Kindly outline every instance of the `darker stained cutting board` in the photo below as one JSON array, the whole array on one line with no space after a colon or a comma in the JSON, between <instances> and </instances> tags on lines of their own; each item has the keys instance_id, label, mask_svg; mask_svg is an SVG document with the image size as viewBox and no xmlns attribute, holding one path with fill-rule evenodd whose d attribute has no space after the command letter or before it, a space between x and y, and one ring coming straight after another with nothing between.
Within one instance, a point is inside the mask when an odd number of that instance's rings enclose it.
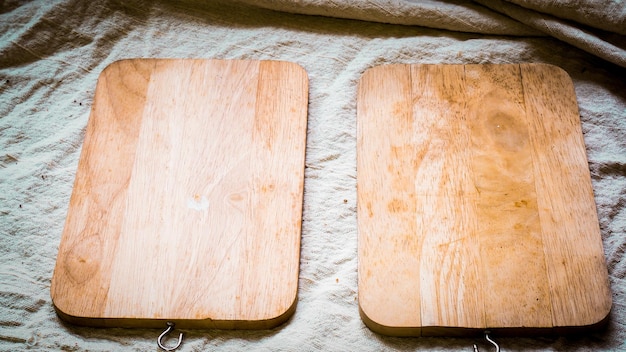
<instances>
[{"instance_id":1,"label":"darker stained cutting board","mask_svg":"<svg viewBox=\"0 0 626 352\"><path fill-rule=\"evenodd\" d=\"M519 65L391 65L371 68L361 78L358 96L358 271L359 305L363 320L373 331L390 335L451 335L475 333L487 329L511 333L565 331L596 326L606 319L611 307L611 295L575 94L571 80L563 70L549 65L523 64Z\"/></svg>"},{"instance_id":2,"label":"darker stained cutting board","mask_svg":"<svg viewBox=\"0 0 626 352\"><path fill-rule=\"evenodd\" d=\"M96 326L165 327L164 320L175 322L180 327L215 328L269 328L285 321L295 311L299 263L308 91L306 71L294 63L266 61L134 59L116 62L105 69L99 78L52 282L51 294L55 308L62 318L73 323Z\"/></svg>"}]
</instances>

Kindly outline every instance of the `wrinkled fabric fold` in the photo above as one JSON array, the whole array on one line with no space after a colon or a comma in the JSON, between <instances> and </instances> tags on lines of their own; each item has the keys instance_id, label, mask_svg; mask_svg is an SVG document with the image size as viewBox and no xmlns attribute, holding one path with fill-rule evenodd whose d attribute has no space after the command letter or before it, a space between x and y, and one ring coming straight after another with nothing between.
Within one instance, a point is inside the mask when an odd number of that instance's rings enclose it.
<instances>
[{"instance_id":1,"label":"wrinkled fabric fold","mask_svg":"<svg viewBox=\"0 0 626 352\"><path fill-rule=\"evenodd\" d=\"M503 351L626 351L626 119L626 68L610 63L487 7L471 1L317 1L317 7L307 7L313 0L277 0L252 6L225 0L69 0L37 1L9 0L0 3L0 351L155 351L157 335L163 330L74 327L63 323L56 314L49 291L99 74L114 61L134 58L269 60L293 62L305 68L309 78L309 90L301 248L296 312L288 322L272 330L187 330L181 351L411 351L458 352L482 341L468 338L396 338L374 334L360 318L358 279L364 272L359 268L357 210L361 203L357 194L357 173L359 83L365 71L376 66L401 64L454 65L540 63L558 66L570 75L574 83L604 247L607 262L614 304L606 331L549 338L511 337L500 341ZM580 27L619 48L620 34L588 25ZM218 271L197 268L198 278L212 287ZM182 131L187 118L178 119L158 144ZM459 132L436 120L440 135L452 139ZM111 191L117 185L102 185L94 196ZM436 159L442 145L434 143L428 151ZM241 178L240 174L222 178L229 184ZM208 164L200 159L188 166L194 169ZM225 149L245 136L223 141ZM180 302L176 295L152 299ZM124 81L134 85L141 79L128 75ZM128 291L142 289L135 281L128 283ZM572 14L562 20L578 28ZM183 202L179 211L196 211ZM274 240L278 234L266 233L263 238ZM396 299L397 293L389 290L388 300ZM128 124L118 124L119 132L127 130ZM454 261L457 252L451 249L449 259ZM180 256L192 266L194 258ZM456 280L451 276L441 275L441 280ZM216 186L209 178L205 189ZM404 144L398 143L398 151L407 150ZM209 291L200 290L192 294L203 295ZM333 17L357 18L361 20L338 19ZM226 207L232 203L225 194ZM113 94L111 99L126 99ZM279 12L262 6L274 6ZM238 259L242 252L230 256Z\"/></svg>"},{"instance_id":2,"label":"wrinkled fabric fold","mask_svg":"<svg viewBox=\"0 0 626 352\"><path fill-rule=\"evenodd\" d=\"M236 0L242 3L278 11L309 15L316 15L393 24L417 26L463 32L499 35L526 36L542 36L542 33L506 16L470 1L444 1L440 0L410 1L397 1L373 0L363 1L341 0Z\"/></svg>"},{"instance_id":3,"label":"wrinkled fabric fold","mask_svg":"<svg viewBox=\"0 0 626 352\"><path fill-rule=\"evenodd\" d=\"M626 36L593 28L547 14L535 11L500 0L475 0L483 5L517 20L546 34L615 64L626 67Z\"/></svg>"},{"instance_id":4,"label":"wrinkled fabric fold","mask_svg":"<svg viewBox=\"0 0 626 352\"><path fill-rule=\"evenodd\" d=\"M551 1L539 0L507 0L507 2L518 5L527 9L572 21L595 28L624 35L626 32L626 3L621 0L602 0L598 1L572 0Z\"/></svg>"},{"instance_id":5,"label":"wrinkled fabric fold","mask_svg":"<svg viewBox=\"0 0 626 352\"><path fill-rule=\"evenodd\" d=\"M414 0L398 1L371 0L367 1L336 0L237 0L240 2L277 11L308 15L315 15L385 23L415 26L491 35L526 36L550 36L618 65L626 68L626 2L612 0L589 0L550 2L544 2L536 0L494 0L458 1L434 0L418 1Z\"/></svg>"}]
</instances>

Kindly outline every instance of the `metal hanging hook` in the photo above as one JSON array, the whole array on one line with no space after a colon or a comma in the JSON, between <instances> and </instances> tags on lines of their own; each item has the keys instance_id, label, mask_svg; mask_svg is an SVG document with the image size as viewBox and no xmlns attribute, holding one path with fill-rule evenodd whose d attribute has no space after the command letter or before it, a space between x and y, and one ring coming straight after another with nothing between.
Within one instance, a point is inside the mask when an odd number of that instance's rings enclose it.
<instances>
[{"instance_id":1,"label":"metal hanging hook","mask_svg":"<svg viewBox=\"0 0 626 352\"><path fill-rule=\"evenodd\" d=\"M485 331L485 339L495 346L496 350L496 352L500 352L500 348L498 344L493 340L489 337L490 331ZM475 352L479 352L478 348L475 344L473 345L474 351Z\"/></svg>"},{"instance_id":2,"label":"metal hanging hook","mask_svg":"<svg viewBox=\"0 0 626 352\"><path fill-rule=\"evenodd\" d=\"M157 343L159 347L163 350L168 351L173 351L177 349L181 345L183 338L183 333L180 333L177 344L175 346L171 347L166 347L162 344L161 340L162 342L163 337L170 333L174 328L175 324L172 322L167 322L167 329L160 334L157 340Z\"/></svg>"}]
</instances>

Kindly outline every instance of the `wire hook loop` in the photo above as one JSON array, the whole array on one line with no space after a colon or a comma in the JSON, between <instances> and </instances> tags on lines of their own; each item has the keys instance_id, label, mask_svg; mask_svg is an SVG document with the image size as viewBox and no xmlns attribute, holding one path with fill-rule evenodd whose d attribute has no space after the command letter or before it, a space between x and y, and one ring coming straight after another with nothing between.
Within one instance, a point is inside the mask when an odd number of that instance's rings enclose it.
<instances>
[{"instance_id":1,"label":"wire hook loop","mask_svg":"<svg viewBox=\"0 0 626 352\"><path fill-rule=\"evenodd\" d=\"M496 352L500 352L500 348L498 344L493 340L489 337L490 331L485 331L485 339L496 347ZM473 346L474 352L479 352L479 350L475 343Z\"/></svg>"},{"instance_id":2,"label":"wire hook loop","mask_svg":"<svg viewBox=\"0 0 626 352\"><path fill-rule=\"evenodd\" d=\"M168 351L173 351L180 347L181 344L183 339L183 333L180 333L179 336L178 341L176 345L172 347L165 347L162 343L162 339L174 329L175 324L172 322L167 322L166 325L167 325L167 329L160 334L157 340L157 343L159 347L163 350Z\"/></svg>"}]
</instances>

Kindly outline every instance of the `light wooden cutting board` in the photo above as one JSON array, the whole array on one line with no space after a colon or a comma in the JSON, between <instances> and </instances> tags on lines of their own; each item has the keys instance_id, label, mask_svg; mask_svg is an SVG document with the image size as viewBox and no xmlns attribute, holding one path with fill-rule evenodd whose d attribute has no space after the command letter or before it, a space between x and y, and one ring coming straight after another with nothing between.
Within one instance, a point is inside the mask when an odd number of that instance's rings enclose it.
<instances>
[{"instance_id":1,"label":"light wooden cutting board","mask_svg":"<svg viewBox=\"0 0 626 352\"><path fill-rule=\"evenodd\" d=\"M572 81L563 70L550 65L524 64L520 65L392 65L372 68L363 75L358 91L358 273L359 305L363 320L374 331L390 335L430 335L475 333L488 328L502 332L554 331L595 326L605 320L611 308L611 295L579 116Z\"/></svg>"},{"instance_id":2,"label":"light wooden cutting board","mask_svg":"<svg viewBox=\"0 0 626 352\"><path fill-rule=\"evenodd\" d=\"M164 320L173 321L180 327L217 328L269 328L286 320L295 309L298 279L308 92L308 77L299 65L284 62L258 61L133 59L114 63L104 70L98 82L52 282L51 294L55 308L63 319L79 324L99 326L164 327Z\"/></svg>"}]
</instances>

